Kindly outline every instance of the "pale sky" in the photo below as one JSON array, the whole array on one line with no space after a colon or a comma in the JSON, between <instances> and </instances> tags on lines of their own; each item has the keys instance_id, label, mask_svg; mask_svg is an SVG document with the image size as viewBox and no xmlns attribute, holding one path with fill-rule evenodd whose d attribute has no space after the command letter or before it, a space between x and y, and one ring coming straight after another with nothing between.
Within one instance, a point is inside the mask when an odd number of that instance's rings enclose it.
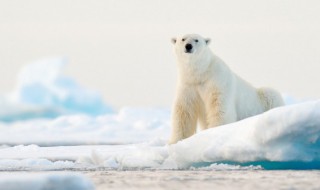
<instances>
[{"instance_id":1,"label":"pale sky","mask_svg":"<svg viewBox=\"0 0 320 190\"><path fill-rule=\"evenodd\" d=\"M320 98L320 92L320 10L320 1L316 0L222 0L218 1L210 0L161 0L157 1L147 0L99 0L91 1L79 0L75 1L67 0L24 0L0 1L0 62L1 66L0 75L0 93L5 93L13 90L17 74L22 66L38 59L55 56L66 56L70 59L70 63L66 69L66 74L75 78L79 83L88 88L101 92L106 102L116 108L127 106L153 106L170 107L173 101L177 75L175 59L170 38L180 34L195 33L212 39L210 48L229 65L234 72L257 87L262 86L270 86L282 92L300 98Z\"/></svg>"}]
</instances>

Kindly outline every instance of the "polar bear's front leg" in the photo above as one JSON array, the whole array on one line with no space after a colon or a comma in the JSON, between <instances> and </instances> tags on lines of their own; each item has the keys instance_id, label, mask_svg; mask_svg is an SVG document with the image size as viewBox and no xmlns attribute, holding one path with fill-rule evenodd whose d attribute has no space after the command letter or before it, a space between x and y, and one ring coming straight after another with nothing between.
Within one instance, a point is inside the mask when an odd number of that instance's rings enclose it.
<instances>
[{"instance_id":1,"label":"polar bear's front leg","mask_svg":"<svg viewBox=\"0 0 320 190\"><path fill-rule=\"evenodd\" d=\"M189 137L195 134L197 125L197 116L198 118L197 112L198 108L197 101L198 101L196 96L197 95L192 92L184 91L185 92L180 95L179 94L174 105L172 117L172 130L170 139L169 144L174 144L181 140Z\"/></svg>"},{"instance_id":2,"label":"polar bear's front leg","mask_svg":"<svg viewBox=\"0 0 320 190\"><path fill-rule=\"evenodd\" d=\"M228 118L227 117L226 110L226 106L224 102L222 100L222 96L220 92L218 90L214 89L207 95L205 106L206 106L207 118L207 120L208 128L215 127L227 123Z\"/></svg>"}]
</instances>

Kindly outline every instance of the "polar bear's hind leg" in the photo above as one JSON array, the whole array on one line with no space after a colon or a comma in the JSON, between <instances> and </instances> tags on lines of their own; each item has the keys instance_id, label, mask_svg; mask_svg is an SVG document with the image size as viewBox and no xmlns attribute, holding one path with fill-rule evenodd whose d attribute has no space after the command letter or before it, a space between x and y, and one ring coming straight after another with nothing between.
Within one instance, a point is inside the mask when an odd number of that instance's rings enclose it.
<instances>
[{"instance_id":1,"label":"polar bear's hind leg","mask_svg":"<svg viewBox=\"0 0 320 190\"><path fill-rule=\"evenodd\" d=\"M257 91L260 99L262 103L265 110L266 111L276 107L279 107L284 105L284 102L282 97L280 93L275 90L271 88L259 88Z\"/></svg>"}]
</instances>

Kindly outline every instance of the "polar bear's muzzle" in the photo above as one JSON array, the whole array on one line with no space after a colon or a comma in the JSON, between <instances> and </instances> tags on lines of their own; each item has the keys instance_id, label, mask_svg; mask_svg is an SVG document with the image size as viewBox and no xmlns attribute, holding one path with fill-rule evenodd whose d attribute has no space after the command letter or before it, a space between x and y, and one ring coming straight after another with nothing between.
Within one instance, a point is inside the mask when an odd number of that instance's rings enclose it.
<instances>
[{"instance_id":1,"label":"polar bear's muzzle","mask_svg":"<svg viewBox=\"0 0 320 190\"><path fill-rule=\"evenodd\" d=\"M185 53L192 53L193 46L191 45L193 44L189 44L189 43L185 45Z\"/></svg>"}]
</instances>

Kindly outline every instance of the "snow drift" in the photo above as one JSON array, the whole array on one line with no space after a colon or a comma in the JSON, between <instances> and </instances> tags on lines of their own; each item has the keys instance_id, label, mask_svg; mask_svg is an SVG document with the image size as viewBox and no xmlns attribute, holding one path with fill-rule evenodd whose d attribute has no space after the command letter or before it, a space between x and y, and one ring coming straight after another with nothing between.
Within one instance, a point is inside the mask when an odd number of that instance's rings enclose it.
<instances>
[{"instance_id":1,"label":"snow drift","mask_svg":"<svg viewBox=\"0 0 320 190\"><path fill-rule=\"evenodd\" d=\"M42 60L28 65L22 69L18 77L18 83L14 92L0 99L0 121L6 121L4 122L29 119L34 118L53 118L61 115L81 113L91 115L99 115L111 112L111 108L105 105L99 94L90 90L85 89L75 82L72 78L62 75L62 71L67 63L67 58L54 58L52 59Z\"/></svg>"},{"instance_id":2,"label":"snow drift","mask_svg":"<svg viewBox=\"0 0 320 190\"><path fill-rule=\"evenodd\" d=\"M8 147L0 149L0 159L5 159L7 162L0 162L0 165L7 166L11 164L5 165L12 159L45 159L58 161L67 160L74 161L75 165L70 164L66 167L84 167L93 166L97 167L125 169L131 168L142 169L148 168L163 169L179 169L202 168L208 166L212 168L220 167L220 164L238 165L245 167L252 165L255 167L261 166L266 169L320 169L320 101L311 102L276 108L262 114L234 123L202 131L191 137L177 143L178 144L167 146L165 140L156 139L147 143L123 145L51 147L26 146ZM168 125L158 125L158 122L153 122L154 128L168 127ZM143 130L148 130L152 127L143 128L147 125L140 122L139 127ZM135 128L135 132L125 134L129 137L139 133ZM89 126L91 122L83 121L79 118L75 122L81 123L86 122ZM19 167L23 167L24 163L30 163L25 161L17 164ZM129 115L134 118L134 112ZM108 120L101 120L107 124ZM152 134L153 137L157 137L157 134ZM25 165L28 169L30 165ZM122 129L113 129L116 131ZM143 133L150 136L151 134ZM31 166L35 167L37 164Z\"/></svg>"}]
</instances>

